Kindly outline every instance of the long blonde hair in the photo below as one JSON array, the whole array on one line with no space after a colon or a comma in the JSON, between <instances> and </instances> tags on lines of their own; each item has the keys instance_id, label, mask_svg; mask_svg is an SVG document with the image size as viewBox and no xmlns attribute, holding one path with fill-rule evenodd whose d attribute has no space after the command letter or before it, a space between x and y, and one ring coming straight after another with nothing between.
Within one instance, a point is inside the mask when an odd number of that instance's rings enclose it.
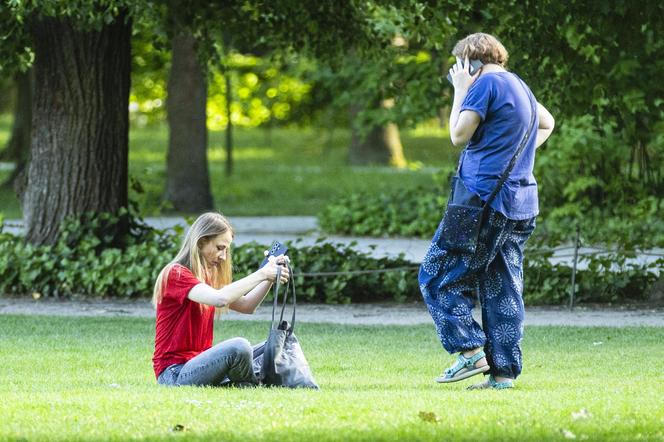
<instances>
[{"instance_id":1,"label":"long blonde hair","mask_svg":"<svg viewBox=\"0 0 664 442\"><path fill-rule=\"evenodd\" d=\"M228 231L234 236L234 231L229 221L221 213L209 212L201 215L197 218L188 231L181 247L175 258L161 270L156 280L153 292L152 303L155 308L161 302L168 276L174 265L179 264L190 269L194 276L200 281L218 289L232 282L232 260L231 249L227 250L226 259L221 261L217 266L209 271L205 265L201 250L205 243L215 237Z\"/></svg>"}]
</instances>

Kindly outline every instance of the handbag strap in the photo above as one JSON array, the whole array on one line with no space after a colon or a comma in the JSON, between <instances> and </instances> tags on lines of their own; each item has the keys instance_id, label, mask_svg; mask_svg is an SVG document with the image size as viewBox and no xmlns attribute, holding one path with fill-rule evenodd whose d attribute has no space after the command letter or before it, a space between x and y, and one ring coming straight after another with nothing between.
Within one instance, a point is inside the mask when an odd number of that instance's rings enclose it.
<instances>
[{"instance_id":1,"label":"handbag strap","mask_svg":"<svg viewBox=\"0 0 664 442\"><path fill-rule=\"evenodd\" d=\"M517 160L525 148L527 143L530 138L536 118L536 110L532 96L528 92L523 81L519 77L514 74L516 76L527 95L531 106L531 114L529 126L520 143L515 153L511 159L493 191L487 199L484 208L488 207L501 189L515 165Z\"/></svg>"},{"instance_id":2,"label":"handbag strap","mask_svg":"<svg viewBox=\"0 0 664 442\"><path fill-rule=\"evenodd\" d=\"M289 331L293 332L296 315L296 294L294 280L294 275L291 267L287 263L287 267L289 270L290 276L286 285L286 289L284 293L280 315L279 320L276 324L277 326L282 323L284 314L288 299L289 288L292 296L292 301L293 311ZM279 290L281 285L280 281L281 269L279 266L277 272L276 282L274 286L274 295L271 324L271 329L275 329L275 315L278 305Z\"/></svg>"},{"instance_id":3,"label":"handbag strap","mask_svg":"<svg viewBox=\"0 0 664 442\"><path fill-rule=\"evenodd\" d=\"M500 177L496 186L486 201L484 207L486 209L497 195L508 178L518 158L523 151L531 135L534 126L536 111L531 94L528 93L523 81L516 74L512 74L517 77L521 86L524 90L529 99L529 102L531 106L531 114L529 126L520 143L515 153L508 164L508 165ZM457 176L461 169L462 162L465 155L465 148L457 164Z\"/></svg>"}]
</instances>

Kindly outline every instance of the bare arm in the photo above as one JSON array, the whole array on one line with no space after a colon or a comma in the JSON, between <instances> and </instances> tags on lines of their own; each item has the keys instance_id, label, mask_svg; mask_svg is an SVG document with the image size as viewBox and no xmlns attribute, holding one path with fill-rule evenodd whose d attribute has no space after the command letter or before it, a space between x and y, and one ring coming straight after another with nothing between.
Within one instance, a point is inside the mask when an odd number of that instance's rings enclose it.
<instances>
[{"instance_id":1,"label":"bare arm","mask_svg":"<svg viewBox=\"0 0 664 442\"><path fill-rule=\"evenodd\" d=\"M258 306L260 305L265 297L272 287L272 283L268 281L264 281L258 285L248 293L229 305L230 308L241 313L249 314L253 314Z\"/></svg>"},{"instance_id":2,"label":"bare arm","mask_svg":"<svg viewBox=\"0 0 664 442\"><path fill-rule=\"evenodd\" d=\"M545 107L539 103L537 103L537 107L539 122L536 139L536 147L541 146L550 136L553 130L555 125L555 121L553 117Z\"/></svg>"},{"instance_id":3,"label":"bare arm","mask_svg":"<svg viewBox=\"0 0 664 442\"><path fill-rule=\"evenodd\" d=\"M472 77L469 73L469 61L466 57L465 65L461 66L461 60L457 58L457 62L450 70L450 74L452 78L454 89L454 98L449 120L451 141L456 146L461 146L466 144L470 139L481 122L480 115L476 112L467 110L460 113L461 107L470 87L475 80L479 77L481 70L478 70Z\"/></svg>"},{"instance_id":4,"label":"bare arm","mask_svg":"<svg viewBox=\"0 0 664 442\"><path fill-rule=\"evenodd\" d=\"M215 289L207 284L203 283L198 284L191 289L187 297L196 302L221 308L225 307L229 307L233 308L233 304L238 302L238 300L242 299L234 310L251 313L262 300L269 290L270 284L276 280L277 268L276 260L270 260L267 265L253 273L239 280L225 286L220 289ZM287 281L289 275L287 269L281 268L281 278L284 283Z\"/></svg>"},{"instance_id":5,"label":"bare arm","mask_svg":"<svg viewBox=\"0 0 664 442\"><path fill-rule=\"evenodd\" d=\"M455 146L464 146L470 139L479 125L481 120L479 114L473 111L466 110L459 114L458 108L461 106L456 104L456 94L450 118L450 134L452 142ZM455 105L456 107L456 113L454 116L454 123L452 114L455 114Z\"/></svg>"}]
</instances>

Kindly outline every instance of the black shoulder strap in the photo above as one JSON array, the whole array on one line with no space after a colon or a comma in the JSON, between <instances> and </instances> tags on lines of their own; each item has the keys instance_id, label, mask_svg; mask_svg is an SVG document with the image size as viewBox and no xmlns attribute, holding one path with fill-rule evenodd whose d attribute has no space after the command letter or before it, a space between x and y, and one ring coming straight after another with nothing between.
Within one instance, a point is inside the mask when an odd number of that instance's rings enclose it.
<instances>
[{"instance_id":1,"label":"black shoulder strap","mask_svg":"<svg viewBox=\"0 0 664 442\"><path fill-rule=\"evenodd\" d=\"M531 114L529 126L521 142L500 178L495 188L486 201L485 207L489 206L500 190L508 178L515 165L517 160L525 148L532 134L532 133L536 119L536 106L533 102L532 94L529 93L523 81L517 76L518 79L527 96L528 96L531 107Z\"/></svg>"}]
</instances>

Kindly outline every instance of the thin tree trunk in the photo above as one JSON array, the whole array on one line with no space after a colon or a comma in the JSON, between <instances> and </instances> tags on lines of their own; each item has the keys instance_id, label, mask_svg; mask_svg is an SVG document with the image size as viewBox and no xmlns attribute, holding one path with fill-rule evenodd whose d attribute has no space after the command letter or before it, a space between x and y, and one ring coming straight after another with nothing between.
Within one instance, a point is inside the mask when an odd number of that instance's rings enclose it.
<instances>
[{"instance_id":1,"label":"thin tree trunk","mask_svg":"<svg viewBox=\"0 0 664 442\"><path fill-rule=\"evenodd\" d=\"M119 209L127 206L128 106L130 80L130 47L131 25L121 13L112 23L98 30L84 32L76 30L73 23L66 19L43 18L33 21L31 29L35 55L34 68L35 82L32 111L32 123L31 160L29 166L27 187L22 201L27 240L34 244L48 244L56 241L59 224L65 217L90 211L118 213Z\"/></svg>"},{"instance_id":2,"label":"thin tree trunk","mask_svg":"<svg viewBox=\"0 0 664 442\"><path fill-rule=\"evenodd\" d=\"M226 89L226 107L227 125L225 135L225 141L227 157L226 160L226 175L231 177L233 170L233 135L232 112L231 110L233 97L232 92L232 84L230 76L230 70L227 69L224 74Z\"/></svg>"},{"instance_id":3,"label":"thin tree trunk","mask_svg":"<svg viewBox=\"0 0 664 442\"><path fill-rule=\"evenodd\" d=\"M32 70L16 74L16 80L17 92L12 133L4 151L0 155L0 160L7 161L15 163L15 167L11 175L1 186L5 188L15 187L19 199L25 188L25 175L24 170L29 158L31 125L32 115L32 97L33 79Z\"/></svg>"},{"instance_id":4,"label":"thin tree trunk","mask_svg":"<svg viewBox=\"0 0 664 442\"><path fill-rule=\"evenodd\" d=\"M182 33L172 39L172 62L168 86L168 99L167 104L169 131L169 143L167 161L167 182L165 199L171 202L176 210L189 213L197 213L211 209L213 205L210 183L207 155L208 137L206 122L207 80L205 72L201 66L197 56L195 39L192 35Z\"/></svg>"},{"instance_id":5,"label":"thin tree trunk","mask_svg":"<svg viewBox=\"0 0 664 442\"><path fill-rule=\"evenodd\" d=\"M352 131L351 143L349 151L349 160L351 164L358 165L378 164L389 165L402 168L406 166L406 161L403 154L403 149L398 128L395 123L389 123L384 126L379 126L371 128L367 135L363 137L354 127ZM351 121L355 119L357 112L356 107L351 110Z\"/></svg>"}]
</instances>

